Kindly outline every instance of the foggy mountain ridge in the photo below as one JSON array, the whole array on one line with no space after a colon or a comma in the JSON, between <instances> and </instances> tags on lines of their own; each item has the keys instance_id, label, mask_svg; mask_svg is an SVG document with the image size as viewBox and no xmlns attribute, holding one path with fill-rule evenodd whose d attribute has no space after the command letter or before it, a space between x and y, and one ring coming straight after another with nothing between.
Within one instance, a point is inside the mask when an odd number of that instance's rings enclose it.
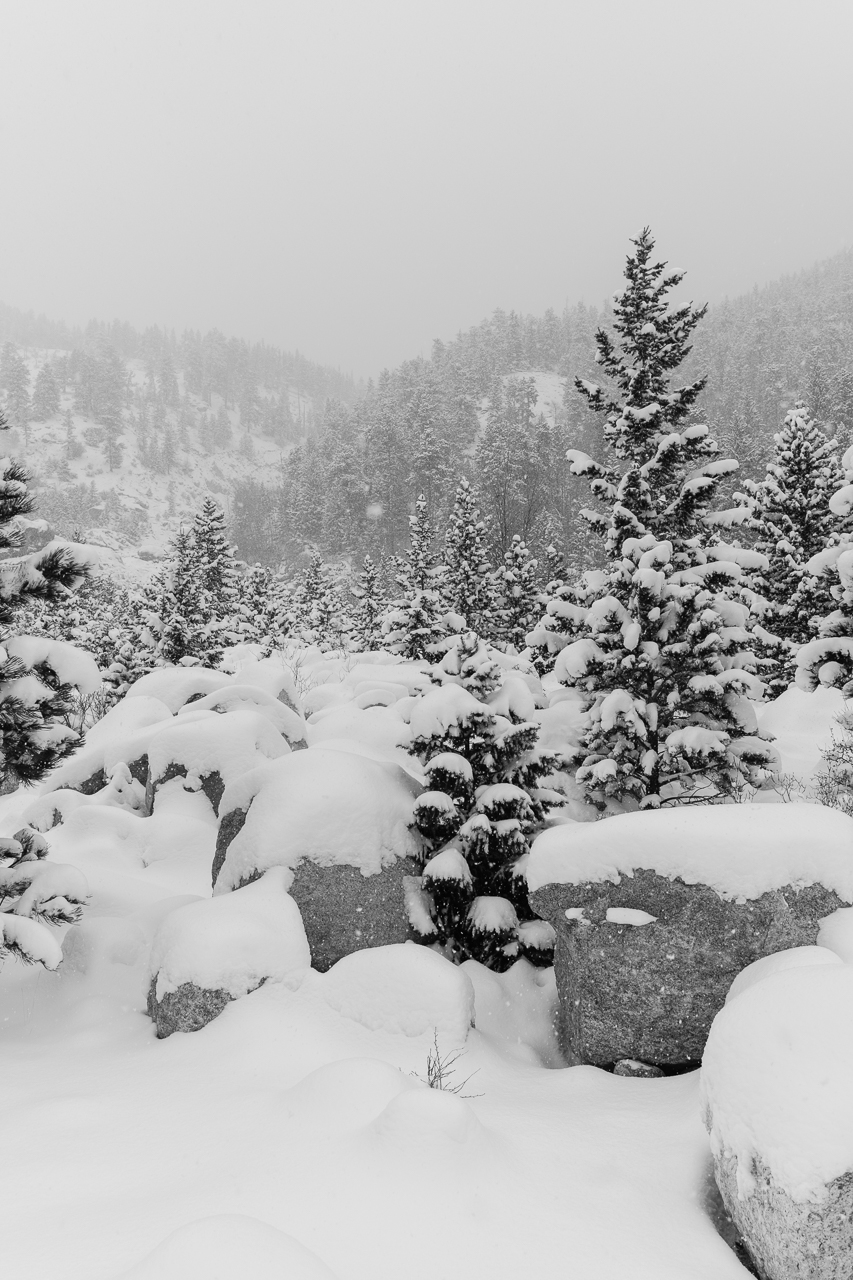
<instances>
[{"instance_id":1,"label":"foggy mountain ridge","mask_svg":"<svg viewBox=\"0 0 853 1280\"><path fill-rule=\"evenodd\" d=\"M586 437L593 425L571 388L574 376L595 376L593 334L608 312L581 304L537 317L499 311L448 342L435 341L430 358L408 361L364 386L340 372L261 344L247 344L217 333L175 335L113 323L74 327L0 305L0 337L5 345L1 373L11 431L4 450L23 459L37 480L38 515L63 536L75 533L113 549L118 576L136 577L165 552L169 539L210 493L227 508L241 554L251 560L297 560L309 545L332 557L396 553L406 544L408 513L417 494L427 490L433 516L439 523L452 499L453 479L464 470L487 488L489 411L518 375L532 377L531 392L506 411L527 416L516 425L529 436L540 413L549 427L535 493L512 497L501 517L500 545L517 531L541 554L548 542L571 539L579 494L561 462L565 447ZM680 373L686 378L709 375L701 406L723 448L741 459L743 472L759 472L788 406L803 397L816 418L847 444L853 431L853 252L846 251L804 271L713 307L697 330L694 350ZM56 376L57 408L40 421L39 374L48 365ZM25 369L27 404L23 404L22 376L8 370L11 349Z\"/></svg>"}]
</instances>

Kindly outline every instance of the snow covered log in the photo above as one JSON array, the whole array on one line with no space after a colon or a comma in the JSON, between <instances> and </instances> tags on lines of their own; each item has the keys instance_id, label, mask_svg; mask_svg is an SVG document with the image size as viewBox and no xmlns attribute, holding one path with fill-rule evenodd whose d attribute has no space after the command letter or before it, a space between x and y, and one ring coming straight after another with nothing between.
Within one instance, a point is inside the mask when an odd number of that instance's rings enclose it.
<instances>
[{"instance_id":1,"label":"snow covered log","mask_svg":"<svg viewBox=\"0 0 853 1280\"><path fill-rule=\"evenodd\" d=\"M534 841L527 873L533 908L553 925L557 934L555 965L560 1004L559 1029L563 1050L570 1058L605 1067L627 1058L667 1067L699 1065L712 1021L736 975L755 959L787 948L815 944L821 919L853 899L853 818L813 805L721 805L638 812L608 818L594 824L568 824L547 830Z\"/></svg>"},{"instance_id":2,"label":"snow covered log","mask_svg":"<svg viewBox=\"0 0 853 1280\"><path fill-rule=\"evenodd\" d=\"M299 906L311 949L313 967L324 972L345 955L364 948L404 942L411 934L404 898L406 878L418 875L418 838L410 828L414 801L422 787L401 767L344 751L314 747L279 758L242 775L227 787L220 806L220 826L213 869L214 893L219 895L241 887L274 865L288 868L290 894Z\"/></svg>"},{"instance_id":3,"label":"snow covered log","mask_svg":"<svg viewBox=\"0 0 853 1280\"><path fill-rule=\"evenodd\" d=\"M310 967L311 957L299 911L285 890L286 872L274 867L258 880L232 894L179 907L165 918L155 936L151 951L148 1014L155 1023L159 1039L180 1031L197 1031L218 1016L229 1002L246 995L269 979L280 980L289 972Z\"/></svg>"},{"instance_id":4,"label":"snow covered log","mask_svg":"<svg viewBox=\"0 0 853 1280\"><path fill-rule=\"evenodd\" d=\"M850 1064L853 1053L853 969L848 964L809 964L774 972L735 995L713 1022L700 1075L703 1116L710 1134L716 1179L726 1207L764 1280L849 1280L853 1255L853 1092L850 1088Z\"/></svg>"}]
</instances>

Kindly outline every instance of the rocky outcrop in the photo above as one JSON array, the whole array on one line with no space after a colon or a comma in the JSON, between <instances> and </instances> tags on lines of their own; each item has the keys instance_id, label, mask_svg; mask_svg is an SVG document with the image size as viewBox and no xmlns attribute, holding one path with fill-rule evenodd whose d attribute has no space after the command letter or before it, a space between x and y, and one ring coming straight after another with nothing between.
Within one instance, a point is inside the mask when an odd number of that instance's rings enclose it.
<instances>
[{"instance_id":1,"label":"rocky outcrop","mask_svg":"<svg viewBox=\"0 0 853 1280\"><path fill-rule=\"evenodd\" d=\"M323 867L309 860L299 863L289 890L300 911L311 951L313 968L324 972L345 956L359 950L404 942L413 936L407 915L404 897L404 878L419 873L415 859L403 858L372 875L366 876L356 867L341 865Z\"/></svg>"},{"instance_id":2,"label":"rocky outcrop","mask_svg":"<svg viewBox=\"0 0 853 1280\"><path fill-rule=\"evenodd\" d=\"M725 1207L746 1244L761 1280L849 1280L853 1269L853 1172L836 1179L825 1188L825 1197L818 1202L794 1200L776 1181L760 1157L754 1157L752 1169L753 1186L749 1195L741 1196L738 1189L737 1158L729 1152L721 1152L714 1157L715 1176Z\"/></svg>"},{"instance_id":3,"label":"rocky outcrop","mask_svg":"<svg viewBox=\"0 0 853 1280\"><path fill-rule=\"evenodd\" d=\"M740 971L754 960L785 948L815 944L821 918L845 904L834 892L817 884L801 889L788 885L743 902L725 898L707 885L669 878L650 870L638 869L618 880L581 884L545 884L530 895L534 911L553 925L557 936L555 963L559 999L559 1032L563 1051L574 1061L609 1067L625 1058L668 1068L699 1065L714 1016L723 1007L729 986Z\"/></svg>"},{"instance_id":4,"label":"rocky outcrop","mask_svg":"<svg viewBox=\"0 0 853 1280\"><path fill-rule=\"evenodd\" d=\"M196 1032L216 1018L233 998L226 990L209 990L189 982L181 984L176 990L163 993L159 1000L156 993L157 979L153 977L149 989L147 1003L147 1013L155 1024L158 1038L163 1039L176 1032Z\"/></svg>"}]
</instances>

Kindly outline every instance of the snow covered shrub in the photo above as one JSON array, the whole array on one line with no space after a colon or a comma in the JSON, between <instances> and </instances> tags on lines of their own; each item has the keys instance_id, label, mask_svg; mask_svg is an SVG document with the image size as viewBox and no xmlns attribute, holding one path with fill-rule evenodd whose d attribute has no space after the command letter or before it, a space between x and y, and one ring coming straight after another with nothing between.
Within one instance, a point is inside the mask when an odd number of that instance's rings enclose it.
<instances>
[{"instance_id":1,"label":"snow covered shrub","mask_svg":"<svg viewBox=\"0 0 853 1280\"><path fill-rule=\"evenodd\" d=\"M738 463L719 459L707 426L690 420L705 379L672 390L669 377L689 353L688 338L705 313L687 306L669 312L667 295L683 278L650 261L655 243L647 228L636 239L626 267L627 286L614 302L614 325L618 346L604 329L596 335L598 361L615 391L577 379L576 386L591 410L605 415L602 440L609 459L601 463L575 449L568 452L573 474L585 476L598 507L582 513L603 544L605 568L586 572L575 586L562 587L548 605L545 618L529 642L551 652L559 680L582 693L589 723L579 754L577 781L599 811L733 795L746 782L758 782L773 761L774 752L759 736L749 699L762 693L749 643L747 603L738 600L744 563L756 568L765 561L753 551L708 545L709 506L719 483Z\"/></svg>"},{"instance_id":2,"label":"snow covered shrub","mask_svg":"<svg viewBox=\"0 0 853 1280\"><path fill-rule=\"evenodd\" d=\"M538 726L511 711L500 715L486 700L499 691L503 672L473 632L458 638L435 675L443 684L420 698L411 709L412 752L425 764L429 788L415 800L414 823L428 850L423 869L421 896L411 914L413 927L426 943L438 941L455 960L473 958L495 969L505 969L522 954L537 964L550 964L553 930L534 917L528 902L524 870L531 839L550 809L563 798L542 783L555 766L557 757L538 748Z\"/></svg>"},{"instance_id":3,"label":"snow covered shrub","mask_svg":"<svg viewBox=\"0 0 853 1280\"><path fill-rule=\"evenodd\" d=\"M75 867L45 861L50 848L43 835L26 826L10 838L0 838L0 959L12 955L28 963L40 962L49 969L56 969L62 958L61 947L47 926L77 922L89 895L85 879Z\"/></svg>"}]
</instances>

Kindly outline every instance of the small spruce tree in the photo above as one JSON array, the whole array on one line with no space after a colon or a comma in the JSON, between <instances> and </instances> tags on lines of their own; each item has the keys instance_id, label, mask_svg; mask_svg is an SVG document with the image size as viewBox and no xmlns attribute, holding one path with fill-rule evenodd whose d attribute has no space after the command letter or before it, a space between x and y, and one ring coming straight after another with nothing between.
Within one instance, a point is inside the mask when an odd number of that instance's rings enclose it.
<instances>
[{"instance_id":1,"label":"small spruce tree","mask_svg":"<svg viewBox=\"0 0 853 1280\"><path fill-rule=\"evenodd\" d=\"M503 674L500 664L473 632L457 637L434 676L443 686L420 697L411 711L412 749L425 765L429 787L416 800L413 824L423 839L426 851L420 894L410 916L413 927L426 944L439 943L456 962L471 958L500 971L522 956L539 965L552 963L553 929L534 917L527 898L525 868L531 840L552 805L563 798L546 786L546 775L554 769L557 758L537 746L539 727L516 716L499 714L487 701L499 692Z\"/></svg>"}]
</instances>

